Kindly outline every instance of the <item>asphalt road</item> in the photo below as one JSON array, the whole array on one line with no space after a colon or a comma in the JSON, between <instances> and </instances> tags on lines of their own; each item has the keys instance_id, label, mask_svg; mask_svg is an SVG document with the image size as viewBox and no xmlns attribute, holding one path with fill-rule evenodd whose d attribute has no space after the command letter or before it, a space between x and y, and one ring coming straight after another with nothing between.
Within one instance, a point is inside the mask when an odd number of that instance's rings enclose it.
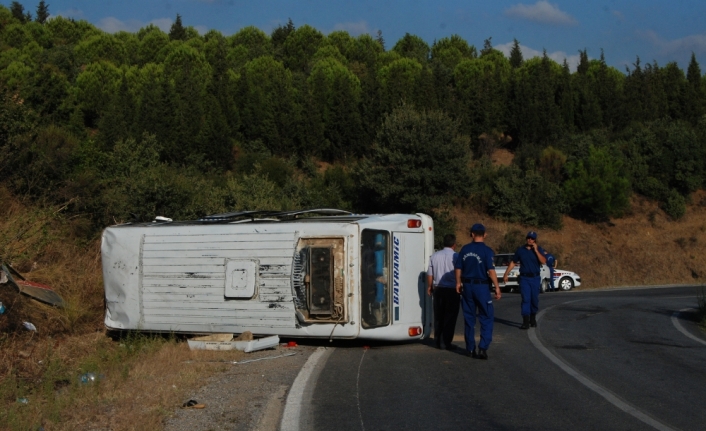
<instances>
[{"instance_id":1,"label":"asphalt road","mask_svg":"<svg viewBox=\"0 0 706 431\"><path fill-rule=\"evenodd\" d=\"M340 343L320 366L317 376L310 384L311 398L303 403L301 429L332 430L470 429L525 430L607 429L614 430L659 429L706 430L706 336L689 318L690 312L677 313L681 310L696 306L696 287L665 288L546 293L540 296L540 315L538 328L520 331L520 299L518 294L505 294L495 305L495 330L488 361L472 359L457 353L434 349L432 341L393 345L371 345L368 350L360 343ZM460 312L454 344L463 347L463 321Z\"/></svg>"}]
</instances>

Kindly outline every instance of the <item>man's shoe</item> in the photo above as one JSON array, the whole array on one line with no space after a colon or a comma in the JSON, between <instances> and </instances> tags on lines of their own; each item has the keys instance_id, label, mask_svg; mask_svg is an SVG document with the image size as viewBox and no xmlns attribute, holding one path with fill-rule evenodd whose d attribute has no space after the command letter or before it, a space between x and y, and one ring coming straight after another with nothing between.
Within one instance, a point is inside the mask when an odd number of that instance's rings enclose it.
<instances>
[{"instance_id":1,"label":"man's shoe","mask_svg":"<svg viewBox=\"0 0 706 431\"><path fill-rule=\"evenodd\" d=\"M477 357L479 359L483 360L487 360L488 358L487 351L484 349L479 349L479 351Z\"/></svg>"},{"instance_id":2,"label":"man's shoe","mask_svg":"<svg viewBox=\"0 0 706 431\"><path fill-rule=\"evenodd\" d=\"M520 329L525 330L529 329L530 325L530 320L529 316L522 316L523 318L523 323L520 327Z\"/></svg>"},{"instance_id":3,"label":"man's shoe","mask_svg":"<svg viewBox=\"0 0 706 431\"><path fill-rule=\"evenodd\" d=\"M474 358L474 359L478 357L477 352L476 354L476 349L474 349L471 351L465 350L464 353L465 356L469 357Z\"/></svg>"},{"instance_id":4,"label":"man's shoe","mask_svg":"<svg viewBox=\"0 0 706 431\"><path fill-rule=\"evenodd\" d=\"M537 325L536 319L536 315L535 314L531 314L530 317L530 326L532 327L536 327Z\"/></svg>"}]
</instances>

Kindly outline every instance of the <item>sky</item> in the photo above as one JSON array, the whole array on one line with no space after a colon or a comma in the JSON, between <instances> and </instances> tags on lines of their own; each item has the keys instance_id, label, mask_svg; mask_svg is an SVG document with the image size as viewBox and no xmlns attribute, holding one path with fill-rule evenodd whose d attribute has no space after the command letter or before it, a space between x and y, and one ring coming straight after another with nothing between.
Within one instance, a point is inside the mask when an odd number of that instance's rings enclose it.
<instances>
[{"instance_id":1,"label":"sky","mask_svg":"<svg viewBox=\"0 0 706 431\"><path fill-rule=\"evenodd\" d=\"M202 34L213 28L229 36L246 26L255 26L268 33L291 18L296 27L307 24L326 34L338 30L345 30L355 36L365 33L376 35L380 29L388 50L406 33L419 36L431 45L436 40L457 34L480 50L485 39L492 37L492 45L507 55L515 38L519 41L525 58L541 55L545 49L549 57L561 63L566 58L573 71L578 61L578 51L586 48L589 58L600 58L602 48L607 63L623 71L634 64L638 56L642 64L655 61L662 66L674 60L685 71L693 51L702 68L706 71L706 0L639 0L567 1L498 0L481 2L465 0L357 0L353 1L327 0L46 0L51 14L86 20L109 33L124 30L133 32L150 23L168 31L178 12L184 25L194 27ZM34 14L38 0L20 0L26 9ZM2 4L9 7L10 0L0 0Z\"/></svg>"}]
</instances>

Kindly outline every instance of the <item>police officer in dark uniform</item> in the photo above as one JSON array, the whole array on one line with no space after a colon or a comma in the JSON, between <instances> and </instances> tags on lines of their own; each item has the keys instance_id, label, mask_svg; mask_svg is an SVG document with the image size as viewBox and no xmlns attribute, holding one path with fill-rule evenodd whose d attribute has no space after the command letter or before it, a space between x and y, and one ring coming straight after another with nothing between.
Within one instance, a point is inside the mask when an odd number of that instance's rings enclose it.
<instances>
[{"instance_id":1,"label":"police officer in dark uniform","mask_svg":"<svg viewBox=\"0 0 706 431\"><path fill-rule=\"evenodd\" d=\"M541 265L546 263L545 251L536 244L537 232L530 231L526 236L526 244L518 248L515 253L510 264L507 269L503 278L504 282L507 283L509 274L516 264L520 264L519 285L521 296L521 311L523 319L523 323L520 329L529 329L529 327L537 327L536 316L538 311L539 295L541 280L540 273Z\"/></svg>"},{"instance_id":2,"label":"police officer in dark uniform","mask_svg":"<svg viewBox=\"0 0 706 431\"><path fill-rule=\"evenodd\" d=\"M488 360L487 350L492 340L494 310L489 288L491 280L495 288L495 299L500 300L501 294L494 266L494 251L483 243L486 236L485 227L481 224L474 224L471 229L472 242L464 246L458 254L455 264L456 290L461 294L461 301L464 317L464 331L467 354L475 358ZM475 332L476 310L481 327L481 335L477 354L475 343Z\"/></svg>"}]
</instances>

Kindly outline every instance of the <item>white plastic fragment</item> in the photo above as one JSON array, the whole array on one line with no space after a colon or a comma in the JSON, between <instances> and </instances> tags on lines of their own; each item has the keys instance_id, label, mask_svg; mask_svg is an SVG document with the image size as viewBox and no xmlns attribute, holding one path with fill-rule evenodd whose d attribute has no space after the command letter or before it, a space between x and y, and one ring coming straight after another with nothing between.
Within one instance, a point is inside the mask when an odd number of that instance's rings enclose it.
<instances>
[{"instance_id":1,"label":"white plastic fragment","mask_svg":"<svg viewBox=\"0 0 706 431\"><path fill-rule=\"evenodd\" d=\"M37 328L32 323L28 322L23 322L23 327L28 330L31 331L37 331Z\"/></svg>"},{"instance_id":2,"label":"white plastic fragment","mask_svg":"<svg viewBox=\"0 0 706 431\"><path fill-rule=\"evenodd\" d=\"M239 350L247 353L265 349L278 347L279 342L279 338L277 335L248 341L216 341L193 339L188 341L189 348L192 350Z\"/></svg>"}]
</instances>

